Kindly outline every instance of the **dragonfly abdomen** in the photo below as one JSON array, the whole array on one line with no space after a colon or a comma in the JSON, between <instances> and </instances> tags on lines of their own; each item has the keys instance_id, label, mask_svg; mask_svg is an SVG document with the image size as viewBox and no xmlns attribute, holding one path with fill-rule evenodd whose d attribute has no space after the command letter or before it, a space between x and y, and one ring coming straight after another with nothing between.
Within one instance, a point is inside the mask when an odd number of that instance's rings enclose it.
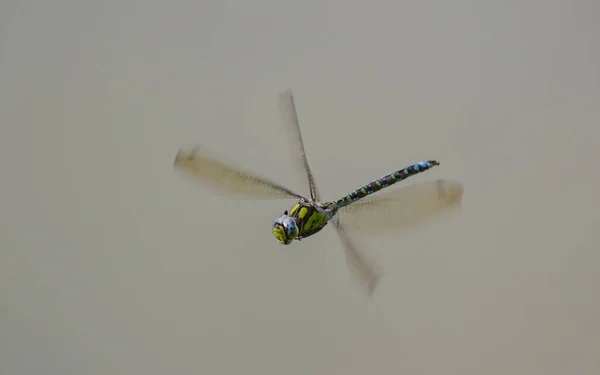
<instances>
[{"instance_id":1,"label":"dragonfly abdomen","mask_svg":"<svg viewBox=\"0 0 600 375\"><path fill-rule=\"evenodd\" d=\"M333 203L339 208L343 207L356 201L379 191L409 177L425 171L435 166L439 165L439 161L434 160L424 161L417 163L405 168L386 175L365 185Z\"/></svg>"}]
</instances>

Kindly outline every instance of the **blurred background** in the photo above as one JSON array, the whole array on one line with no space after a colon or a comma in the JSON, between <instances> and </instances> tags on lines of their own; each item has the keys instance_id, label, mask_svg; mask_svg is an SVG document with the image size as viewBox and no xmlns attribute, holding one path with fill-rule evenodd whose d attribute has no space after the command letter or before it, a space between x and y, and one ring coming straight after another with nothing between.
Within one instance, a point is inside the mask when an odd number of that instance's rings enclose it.
<instances>
[{"instance_id":1,"label":"blurred background","mask_svg":"<svg viewBox=\"0 0 600 375\"><path fill-rule=\"evenodd\" d=\"M128 374L407 374L590 375L600 373L599 229L599 182L596 163L600 154L600 45L599 4L592 1L340 1L133 1L6 1L0 4L1 241L0 246L0 375ZM439 159L442 166L412 178L410 182L446 177L465 183L461 212L437 218L418 228L385 235L351 234L385 272L373 299L365 298L351 281L336 232L330 229L285 248L272 237L271 222L294 202L232 199L195 184L172 170L178 148L197 143L292 188L302 185L291 161L277 106L277 93L293 88L308 158L324 198L333 199L383 175L423 159Z\"/></svg>"}]
</instances>

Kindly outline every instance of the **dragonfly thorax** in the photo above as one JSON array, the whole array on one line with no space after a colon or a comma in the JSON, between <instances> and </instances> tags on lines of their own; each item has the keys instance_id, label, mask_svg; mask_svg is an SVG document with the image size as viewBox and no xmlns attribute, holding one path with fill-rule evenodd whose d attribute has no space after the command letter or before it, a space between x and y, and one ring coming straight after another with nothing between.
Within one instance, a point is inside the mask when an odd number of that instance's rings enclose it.
<instances>
[{"instance_id":1,"label":"dragonfly thorax","mask_svg":"<svg viewBox=\"0 0 600 375\"><path fill-rule=\"evenodd\" d=\"M294 218L288 215L287 210L283 215L279 216L275 221L273 225L273 233L276 239L282 244L289 245L299 234L299 229L297 224Z\"/></svg>"}]
</instances>

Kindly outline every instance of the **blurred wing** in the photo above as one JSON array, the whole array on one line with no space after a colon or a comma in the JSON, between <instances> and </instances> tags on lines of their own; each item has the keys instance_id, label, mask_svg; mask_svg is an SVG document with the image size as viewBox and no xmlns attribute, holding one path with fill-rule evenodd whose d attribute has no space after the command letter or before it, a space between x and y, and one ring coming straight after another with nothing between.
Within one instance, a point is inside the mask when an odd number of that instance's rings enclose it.
<instances>
[{"instance_id":1,"label":"blurred wing","mask_svg":"<svg viewBox=\"0 0 600 375\"><path fill-rule=\"evenodd\" d=\"M351 274L358 286L370 297L373 295L381 276L380 271L374 262L373 264L365 255L350 239L336 217L331 221L343 244L346 261Z\"/></svg>"},{"instance_id":2,"label":"blurred wing","mask_svg":"<svg viewBox=\"0 0 600 375\"><path fill-rule=\"evenodd\" d=\"M199 182L215 188L220 193L226 195L240 196L265 199L284 198L301 198L301 196L284 187L255 174L238 167L214 156L211 156L197 147L191 150L186 150L180 149L175 158L174 164L174 168L182 173L195 179Z\"/></svg>"},{"instance_id":3,"label":"blurred wing","mask_svg":"<svg viewBox=\"0 0 600 375\"><path fill-rule=\"evenodd\" d=\"M433 217L458 208L461 204L463 188L460 183L444 179L440 179L411 185L383 194L370 196L339 209L339 218L341 225L345 228L357 231L382 232L403 229L417 225Z\"/></svg>"},{"instance_id":4,"label":"blurred wing","mask_svg":"<svg viewBox=\"0 0 600 375\"><path fill-rule=\"evenodd\" d=\"M313 200L320 201L320 195L305 153L303 142L296 110L292 91L290 89L279 95L279 104L282 116L287 128L293 150L292 149L295 164L298 171L302 171L306 180L308 189Z\"/></svg>"}]
</instances>

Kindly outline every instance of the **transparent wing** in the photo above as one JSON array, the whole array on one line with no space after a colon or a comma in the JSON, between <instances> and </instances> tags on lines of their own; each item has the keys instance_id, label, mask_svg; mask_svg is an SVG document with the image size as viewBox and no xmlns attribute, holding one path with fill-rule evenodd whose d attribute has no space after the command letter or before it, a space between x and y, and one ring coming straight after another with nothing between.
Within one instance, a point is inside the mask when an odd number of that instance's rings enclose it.
<instances>
[{"instance_id":1,"label":"transparent wing","mask_svg":"<svg viewBox=\"0 0 600 375\"><path fill-rule=\"evenodd\" d=\"M345 228L357 231L382 232L403 229L417 225L433 217L458 208L461 204L463 189L462 184L451 180L440 179L421 183L413 184L391 192L369 196L340 209L338 214L341 225Z\"/></svg>"},{"instance_id":2,"label":"transparent wing","mask_svg":"<svg viewBox=\"0 0 600 375\"><path fill-rule=\"evenodd\" d=\"M296 109L295 106L292 90L290 89L279 95L279 105L281 110L281 114L288 130L288 134L290 135L293 155L296 168L304 173L306 180L308 189L313 200L320 201L320 195L310 167L306 157Z\"/></svg>"},{"instance_id":3,"label":"transparent wing","mask_svg":"<svg viewBox=\"0 0 600 375\"><path fill-rule=\"evenodd\" d=\"M331 221L343 244L346 261L351 274L359 287L370 297L373 295L381 276L380 270L375 263L368 259L364 253L351 241L344 229L340 223L337 217L331 220Z\"/></svg>"},{"instance_id":4,"label":"transparent wing","mask_svg":"<svg viewBox=\"0 0 600 375\"><path fill-rule=\"evenodd\" d=\"M175 158L174 164L174 168L184 174L193 178L199 182L215 188L220 193L226 195L243 196L247 197L268 199L281 198L302 198L301 196L280 185L273 182L263 177L243 169L228 162L221 158L209 155L208 152L202 150L198 146L190 150L180 149Z\"/></svg>"}]
</instances>

